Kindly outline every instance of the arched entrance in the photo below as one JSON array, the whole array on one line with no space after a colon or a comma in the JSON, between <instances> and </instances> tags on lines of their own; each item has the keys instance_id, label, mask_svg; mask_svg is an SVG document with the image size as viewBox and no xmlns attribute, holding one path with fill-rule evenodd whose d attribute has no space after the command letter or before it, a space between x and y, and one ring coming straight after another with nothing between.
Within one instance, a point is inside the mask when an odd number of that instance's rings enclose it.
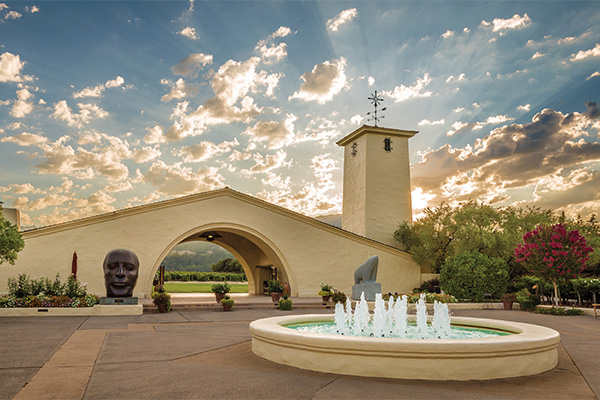
<instances>
[{"instance_id":1,"label":"arched entrance","mask_svg":"<svg viewBox=\"0 0 600 400\"><path fill-rule=\"evenodd\" d=\"M248 279L248 294L262 294L264 282L276 277L282 282L287 282L290 287L290 294L295 296L295 279L283 255L273 242L257 231L246 226L228 223L203 225L183 233L176 238L163 250L155 261L145 287L149 294L152 290L152 279L166 255L178 244L193 241L209 241L222 247L232 253L242 266Z\"/></svg>"}]
</instances>

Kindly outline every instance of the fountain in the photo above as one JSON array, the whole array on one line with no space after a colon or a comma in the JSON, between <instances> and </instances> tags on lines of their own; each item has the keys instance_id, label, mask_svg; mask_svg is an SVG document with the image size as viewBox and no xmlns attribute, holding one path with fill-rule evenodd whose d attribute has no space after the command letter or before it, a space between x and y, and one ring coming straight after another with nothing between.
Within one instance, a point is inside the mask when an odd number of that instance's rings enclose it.
<instances>
[{"instance_id":1,"label":"fountain","mask_svg":"<svg viewBox=\"0 0 600 400\"><path fill-rule=\"evenodd\" d=\"M547 371L555 367L558 361L557 346L560 340L558 332L544 327L528 324L496 320L461 317L450 317L447 304L435 302L433 316L427 316L427 306L423 295L416 304L416 315L409 315L406 295L396 299L392 298L386 303L379 293L375 298L374 311L372 317L363 294L353 310L349 299L345 306L340 303L336 303L334 315L303 315L267 318L250 323L253 353L278 363L316 371L351 375L394 378L437 380L482 380L532 375Z\"/></svg>"}]
</instances>

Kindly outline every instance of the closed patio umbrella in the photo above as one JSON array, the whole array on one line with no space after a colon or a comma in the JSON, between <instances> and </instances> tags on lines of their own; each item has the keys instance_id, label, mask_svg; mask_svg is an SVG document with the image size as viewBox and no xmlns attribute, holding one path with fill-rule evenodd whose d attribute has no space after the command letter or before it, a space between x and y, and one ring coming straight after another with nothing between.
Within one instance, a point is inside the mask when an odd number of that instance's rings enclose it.
<instances>
[{"instance_id":1,"label":"closed patio umbrella","mask_svg":"<svg viewBox=\"0 0 600 400\"><path fill-rule=\"evenodd\" d=\"M77 280L77 255L76 250L73 254L72 263L72 270L71 272L75 280L76 278Z\"/></svg>"}]
</instances>

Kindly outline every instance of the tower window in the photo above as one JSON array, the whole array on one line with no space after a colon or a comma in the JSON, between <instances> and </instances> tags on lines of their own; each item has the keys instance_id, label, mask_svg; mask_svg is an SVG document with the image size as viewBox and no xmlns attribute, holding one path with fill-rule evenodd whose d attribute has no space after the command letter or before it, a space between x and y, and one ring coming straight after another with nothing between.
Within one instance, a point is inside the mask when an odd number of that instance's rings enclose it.
<instances>
[{"instance_id":1,"label":"tower window","mask_svg":"<svg viewBox=\"0 0 600 400\"><path fill-rule=\"evenodd\" d=\"M388 137L384 139L384 150L387 152L391 152L392 149L391 144L392 142L390 138Z\"/></svg>"},{"instance_id":2,"label":"tower window","mask_svg":"<svg viewBox=\"0 0 600 400\"><path fill-rule=\"evenodd\" d=\"M357 142L353 143L351 147L352 149L351 155L354 156L357 154L357 143L355 143Z\"/></svg>"}]
</instances>

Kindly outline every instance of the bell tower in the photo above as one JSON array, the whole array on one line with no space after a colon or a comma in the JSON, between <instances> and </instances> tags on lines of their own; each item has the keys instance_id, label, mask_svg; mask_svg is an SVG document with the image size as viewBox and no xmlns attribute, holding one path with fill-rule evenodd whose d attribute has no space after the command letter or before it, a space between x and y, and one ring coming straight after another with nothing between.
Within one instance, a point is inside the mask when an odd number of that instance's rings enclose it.
<instances>
[{"instance_id":1,"label":"bell tower","mask_svg":"<svg viewBox=\"0 0 600 400\"><path fill-rule=\"evenodd\" d=\"M364 125L336 143L344 148L343 206L342 227L344 229L394 247L397 245L393 237L394 232L402 221L412 221L412 215L409 151L408 139L419 132Z\"/></svg>"}]
</instances>

